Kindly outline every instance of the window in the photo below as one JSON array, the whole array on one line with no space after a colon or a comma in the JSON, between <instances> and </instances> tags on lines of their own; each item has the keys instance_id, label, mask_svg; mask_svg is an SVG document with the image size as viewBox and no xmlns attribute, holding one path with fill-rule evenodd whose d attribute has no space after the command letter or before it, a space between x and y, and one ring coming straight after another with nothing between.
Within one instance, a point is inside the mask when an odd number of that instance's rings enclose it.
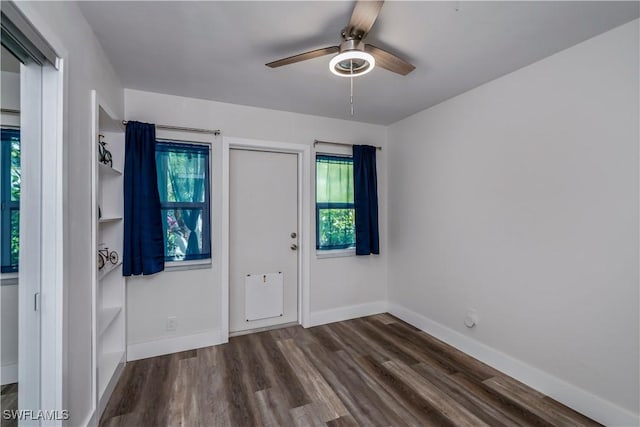
<instances>
[{"instance_id":1,"label":"window","mask_svg":"<svg viewBox=\"0 0 640 427\"><path fill-rule=\"evenodd\" d=\"M211 259L210 210L210 196L209 145L157 140L156 146L156 160L158 181L165 241L165 261L179 261Z\"/></svg>"},{"instance_id":2,"label":"window","mask_svg":"<svg viewBox=\"0 0 640 427\"><path fill-rule=\"evenodd\" d=\"M316 155L316 250L347 249L355 246L355 221L353 174L353 158L327 155Z\"/></svg>"},{"instance_id":3,"label":"window","mask_svg":"<svg viewBox=\"0 0 640 427\"><path fill-rule=\"evenodd\" d=\"M0 184L1 198L1 221L2 225L1 244L1 273L18 272L19 250L19 218L20 196L20 181L21 177L20 166L20 134L18 129L1 128L1 152L0 156L1 168Z\"/></svg>"}]
</instances>

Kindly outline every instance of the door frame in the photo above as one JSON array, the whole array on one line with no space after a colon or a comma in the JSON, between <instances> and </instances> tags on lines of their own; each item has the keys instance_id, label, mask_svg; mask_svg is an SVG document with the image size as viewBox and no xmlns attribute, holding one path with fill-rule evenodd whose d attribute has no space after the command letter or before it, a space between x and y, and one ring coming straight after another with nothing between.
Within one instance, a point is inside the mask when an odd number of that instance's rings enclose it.
<instances>
[{"instance_id":1,"label":"door frame","mask_svg":"<svg viewBox=\"0 0 640 427\"><path fill-rule=\"evenodd\" d=\"M19 282L33 279L39 281L35 285L41 296L37 299L32 295L20 296L19 309L19 328L23 328L25 314L36 307L40 313L40 351L38 355L39 407L27 409L55 411L56 419L41 422L36 419L29 421L23 420L20 425L34 425L61 426L65 415L63 381L65 365L64 340L64 307L65 301L64 278L64 226L65 148L64 144L65 126L65 102L68 78L65 65L68 52L42 16L30 3L5 1L2 6L4 13L8 13L20 23L19 28L38 49L44 48L55 57L47 56L52 63L45 61L41 68L39 118L39 138L30 148L34 156L26 161L40 161L36 179L38 183L27 188L27 192L32 192L29 202L29 209L23 209L21 196L21 221L39 224L37 237L31 232L24 237L29 240L24 252L21 244ZM34 376L19 354L19 383L32 381ZM20 397L21 388L19 386L19 408L30 404ZM21 129L23 116L27 117L29 113L21 110ZM26 351L19 342L19 353ZM21 88L21 98L27 92ZM23 237L21 223L21 242ZM21 330L18 336L24 336Z\"/></svg>"},{"instance_id":2,"label":"door frame","mask_svg":"<svg viewBox=\"0 0 640 427\"><path fill-rule=\"evenodd\" d=\"M271 152L278 153L297 154L298 162L298 230L299 244L298 267L298 323L305 327L309 320L310 265L311 229L310 201L311 169L311 145L230 137L223 137L222 146L222 212L221 225L222 229L221 268L221 341L225 343L229 341L229 249L230 237L229 233L230 201L229 197L230 185L229 169L230 165L230 149L236 149Z\"/></svg>"}]
</instances>

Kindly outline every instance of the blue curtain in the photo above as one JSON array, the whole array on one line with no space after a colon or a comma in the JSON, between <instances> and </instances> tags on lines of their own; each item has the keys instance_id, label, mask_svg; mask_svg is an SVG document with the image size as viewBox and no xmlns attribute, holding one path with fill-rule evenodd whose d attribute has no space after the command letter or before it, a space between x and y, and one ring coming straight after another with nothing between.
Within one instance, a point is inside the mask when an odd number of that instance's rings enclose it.
<instances>
[{"instance_id":1,"label":"blue curtain","mask_svg":"<svg viewBox=\"0 0 640 427\"><path fill-rule=\"evenodd\" d=\"M123 257L123 275L127 276L143 274L153 274L164 270L164 246L163 229L157 180L155 152L155 125L131 121L127 123L125 145L124 190L124 234Z\"/></svg>"},{"instance_id":2,"label":"blue curtain","mask_svg":"<svg viewBox=\"0 0 640 427\"><path fill-rule=\"evenodd\" d=\"M360 255L379 254L378 206L376 160L376 147L365 145L353 145L354 194L356 241L356 255Z\"/></svg>"}]
</instances>

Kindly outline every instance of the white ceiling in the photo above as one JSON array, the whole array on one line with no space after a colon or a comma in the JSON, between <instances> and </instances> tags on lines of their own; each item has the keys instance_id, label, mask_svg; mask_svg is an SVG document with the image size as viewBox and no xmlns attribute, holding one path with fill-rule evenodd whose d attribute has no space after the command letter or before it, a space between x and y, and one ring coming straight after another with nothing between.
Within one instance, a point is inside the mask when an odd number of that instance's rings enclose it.
<instances>
[{"instance_id":1,"label":"white ceiling","mask_svg":"<svg viewBox=\"0 0 640 427\"><path fill-rule=\"evenodd\" d=\"M349 20L354 1L243 2L81 2L80 6L125 87L150 91L386 125L634 19L639 16L640 2L556 2L550 1L528 2L419 2L387 1L366 41L405 57L416 66L415 72L403 77L379 68L355 80L355 118L349 115L349 80L332 75L328 70L329 56L275 69L265 68L264 63L309 50L339 44L341 30Z\"/></svg>"}]
</instances>

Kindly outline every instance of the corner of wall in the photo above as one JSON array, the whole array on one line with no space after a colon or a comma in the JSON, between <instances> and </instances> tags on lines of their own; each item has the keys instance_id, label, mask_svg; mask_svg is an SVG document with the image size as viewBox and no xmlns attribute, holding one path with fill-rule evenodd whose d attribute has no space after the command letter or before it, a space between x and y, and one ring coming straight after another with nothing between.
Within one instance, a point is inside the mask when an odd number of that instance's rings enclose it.
<instances>
[{"instance_id":1,"label":"corner of wall","mask_svg":"<svg viewBox=\"0 0 640 427\"><path fill-rule=\"evenodd\" d=\"M128 344L127 347L127 361L131 361L196 349L225 343L220 330L210 330L193 334L178 336L164 339Z\"/></svg>"},{"instance_id":2,"label":"corner of wall","mask_svg":"<svg viewBox=\"0 0 640 427\"><path fill-rule=\"evenodd\" d=\"M310 314L310 318L308 324L304 327L310 327L347 320L386 312L388 306L387 301L378 301L373 302L341 307L332 309L312 312Z\"/></svg>"},{"instance_id":3,"label":"corner of wall","mask_svg":"<svg viewBox=\"0 0 640 427\"><path fill-rule=\"evenodd\" d=\"M640 425L640 417L614 404L521 361L447 327L427 317L406 308L394 302L389 302L389 312L395 316L463 352L498 370L603 424L613 426L625 426Z\"/></svg>"}]
</instances>

